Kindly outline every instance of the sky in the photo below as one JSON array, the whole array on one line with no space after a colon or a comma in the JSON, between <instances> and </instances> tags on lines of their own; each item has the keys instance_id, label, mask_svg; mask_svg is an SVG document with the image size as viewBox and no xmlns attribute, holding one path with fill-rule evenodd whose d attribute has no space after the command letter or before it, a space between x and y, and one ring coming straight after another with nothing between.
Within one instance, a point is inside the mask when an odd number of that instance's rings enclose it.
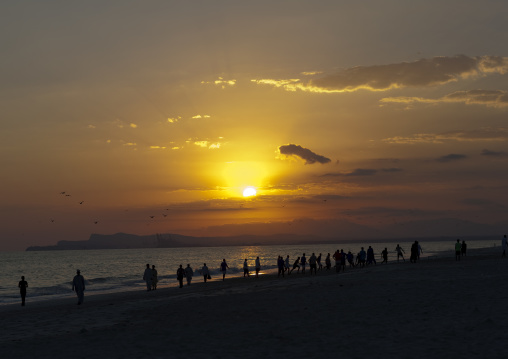
<instances>
[{"instance_id":1,"label":"sky","mask_svg":"<svg viewBox=\"0 0 508 359\"><path fill-rule=\"evenodd\" d=\"M492 0L360 1L113 1L29 1L3 2L0 6L0 110L0 250L23 250L30 245L52 245L61 240L87 240L92 233L109 234L120 232L136 234L174 233L201 236L292 233L321 235L335 238L503 235L507 225L508 125L508 2ZM255 196L243 196L246 187L255 188Z\"/></svg>"}]
</instances>

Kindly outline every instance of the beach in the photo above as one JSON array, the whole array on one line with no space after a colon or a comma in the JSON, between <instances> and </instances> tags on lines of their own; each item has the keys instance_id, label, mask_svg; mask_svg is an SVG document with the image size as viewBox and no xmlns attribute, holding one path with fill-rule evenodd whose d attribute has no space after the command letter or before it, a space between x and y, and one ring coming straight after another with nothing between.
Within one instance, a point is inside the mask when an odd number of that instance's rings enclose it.
<instances>
[{"instance_id":1,"label":"beach","mask_svg":"<svg viewBox=\"0 0 508 359\"><path fill-rule=\"evenodd\" d=\"M295 273L280 279L274 274L245 278L227 278L224 282L217 280L204 284L200 276L194 277L193 285L182 288L169 287L150 292L143 291L85 296L85 304L78 306L76 298L27 303L26 307L13 304L0 307L1 322L0 351L2 358L245 358L274 358L283 356L292 358L335 357L360 358L368 356L406 358L506 358L506 343L508 304L508 259L500 257L499 248L489 248L476 251L460 261L455 261L453 255L448 258L429 258L414 264L409 261L351 269L337 274L333 270L303 275Z\"/></svg>"}]
</instances>

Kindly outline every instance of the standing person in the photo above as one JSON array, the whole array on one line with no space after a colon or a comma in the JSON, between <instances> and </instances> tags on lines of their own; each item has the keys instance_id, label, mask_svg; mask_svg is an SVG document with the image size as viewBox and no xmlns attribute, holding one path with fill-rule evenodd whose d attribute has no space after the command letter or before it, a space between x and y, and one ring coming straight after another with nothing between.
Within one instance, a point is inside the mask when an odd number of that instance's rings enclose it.
<instances>
[{"instance_id":1,"label":"standing person","mask_svg":"<svg viewBox=\"0 0 508 359\"><path fill-rule=\"evenodd\" d=\"M370 245L367 251L367 265L374 263L376 266L375 256L373 248Z\"/></svg>"},{"instance_id":2,"label":"standing person","mask_svg":"<svg viewBox=\"0 0 508 359\"><path fill-rule=\"evenodd\" d=\"M337 249L333 256L334 260L335 258L335 264L337 274L339 271L340 273L340 266L341 254L339 250Z\"/></svg>"},{"instance_id":3,"label":"standing person","mask_svg":"<svg viewBox=\"0 0 508 359\"><path fill-rule=\"evenodd\" d=\"M286 269L284 270L288 272L288 276L290 273L290 264L289 255L287 255L287 256L284 263L285 268Z\"/></svg>"},{"instance_id":4,"label":"standing person","mask_svg":"<svg viewBox=\"0 0 508 359\"><path fill-rule=\"evenodd\" d=\"M416 241L412 244L411 248L411 252L410 261L412 263L416 263L418 258L418 242Z\"/></svg>"},{"instance_id":5,"label":"standing person","mask_svg":"<svg viewBox=\"0 0 508 359\"><path fill-rule=\"evenodd\" d=\"M250 276L247 260L248 259L245 259L243 264L244 276L243 274L244 278L246 276Z\"/></svg>"},{"instance_id":6,"label":"standing person","mask_svg":"<svg viewBox=\"0 0 508 359\"><path fill-rule=\"evenodd\" d=\"M228 268L229 268L227 264L225 259L222 260L224 261L222 261L220 266L222 274L223 274L223 282L225 279L226 273Z\"/></svg>"},{"instance_id":7,"label":"standing person","mask_svg":"<svg viewBox=\"0 0 508 359\"><path fill-rule=\"evenodd\" d=\"M325 261L325 265L327 270L330 270L331 266L331 262L330 253L328 253L326 258Z\"/></svg>"},{"instance_id":8,"label":"standing person","mask_svg":"<svg viewBox=\"0 0 508 359\"><path fill-rule=\"evenodd\" d=\"M211 279L209 270L206 264L207 263L204 263L201 271L204 278L204 283L208 282L207 281L207 279Z\"/></svg>"},{"instance_id":9,"label":"standing person","mask_svg":"<svg viewBox=\"0 0 508 359\"><path fill-rule=\"evenodd\" d=\"M259 256L258 256L255 261L255 269L256 273L256 277L257 279L260 271L261 266L260 263L260 261Z\"/></svg>"},{"instance_id":10,"label":"standing person","mask_svg":"<svg viewBox=\"0 0 508 359\"><path fill-rule=\"evenodd\" d=\"M78 303L76 304L80 305L82 304L84 300L85 282L84 277L80 274L80 270L78 268L76 276L74 276L72 284L72 290L76 292L78 299Z\"/></svg>"},{"instance_id":11,"label":"standing person","mask_svg":"<svg viewBox=\"0 0 508 359\"><path fill-rule=\"evenodd\" d=\"M502 247L503 251L502 253L502 257L506 257L506 250L508 247L508 242L507 237L505 234L502 240Z\"/></svg>"},{"instance_id":12,"label":"standing person","mask_svg":"<svg viewBox=\"0 0 508 359\"><path fill-rule=\"evenodd\" d=\"M321 252L317 258L317 263L318 267L317 270L321 271L323 268L321 261L322 256Z\"/></svg>"},{"instance_id":13,"label":"standing person","mask_svg":"<svg viewBox=\"0 0 508 359\"><path fill-rule=\"evenodd\" d=\"M194 273L192 267L191 269L190 264L187 264L187 267L185 269L185 274L187 281L187 285L190 285L191 283L192 278Z\"/></svg>"},{"instance_id":14,"label":"standing person","mask_svg":"<svg viewBox=\"0 0 508 359\"><path fill-rule=\"evenodd\" d=\"M284 271L285 273L284 266L284 261L283 257L279 255L277 261L278 273L278 277L282 274L283 278L284 276Z\"/></svg>"},{"instance_id":15,"label":"standing person","mask_svg":"<svg viewBox=\"0 0 508 359\"><path fill-rule=\"evenodd\" d=\"M293 267L289 273L290 275L292 271L296 268L298 268L298 273L300 269L299 263L300 261L300 257L298 257L295 261L293 265Z\"/></svg>"},{"instance_id":16,"label":"standing person","mask_svg":"<svg viewBox=\"0 0 508 359\"><path fill-rule=\"evenodd\" d=\"M397 246L395 250L396 250L397 254L397 262L399 262L399 258L402 257L403 261L405 262L404 256L403 255L403 251L405 254L405 252L402 247L398 244L397 245Z\"/></svg>"},{"instance_id":17,"label":"standing person","mask_svg":"<svg viewBox=\"0 0 508 359\"><path fill-rule=\"evenodd\" d=\"M307 261L305 254L304 252L303 255L300 260L302 269L302 274L305 274L305 269Z\"/></svg>"},{"instance_id":18,"label":"standing person","mask_svg":"<svg viewBox=\"0 0 508 359\"><path fill-rule=\"evenodd\" d=\"M25 306L25 301L28 284L25 280L25 276L21 276L21 281L19 281L18 286L20 290L21 300L22 300L21 305L21 306Z\"/></svg>"},{"instance_id":19,"label":"standing person","mask_svg":"<svg viewBox=\"0 0 508 359\"><path fill-rule=\"evenodd\" d=\"M185 271L180 263L178 270L177 268L176 276L179 283L179 287L182 288L183 286L183 279L185 276Z\"/></svg>"},{"instance_id":20,"label":"standing person","mask_svg":"<svg viewBox=\"0 0 508 359\"><path fill-rule=\"evenodd\" d=\"M418 251L417 255L417 259L420 260L420 255L423 254L423 251L421 246L417 240L416 242Z\"/></svg>"},{"instance_id":21,"label":"standing person","mask_svg":"<svg viewBox=\"0 0 508 359\"><path fill-rule=\"evenodd\" d=\"M463 256L467 256L466 253L467 249L467 245L465 241L466 240L463 240L461 246L461 255Z\"/></svg>"},{"instance_id":22,"label":"standing person","mask_svg":"<svg viewBox=\"0 0 508 359\"><path fill-rule=\"evenodd\" d=\"M365 252L364 247L361 247L361 249L359 253L359 261L360 267L365 267L366 259L366 250Z\"/></svg>"},{"instance_id":23,"label":"standing person","mask_svg":"<svg viewBox=\"0 0 508 359\"><path fill-rule=\"evenodd\" d=\"M156 269L155 270L155 265L152 265L152 278L151 280L152 290L156 290L157 288L158 277L158 273Z\"/></svg>"},{"instance_id":24,"label":"standing person","mask_svg":"<svg viewBox=\"0 0 508 359\"><path fill-rule=\"evenodd\" d=\"M349 267L352 268L354 267L354 261L353 263L354 257L351 251L348 251L347 256L347 260L349 264Z\"/></svg>"},{"instance_id":25,"label":"standing person","mask_svg":"<svg viewBox=\"0 0 508 359\"><path fill-rule=\"evenodd\" d=\"M152 287L152 271L149 264L146 264L146 268L144 272L143 279L146 283L147 291L151 291Z\"/></svg>"},{"instance_id":26,"label":"standing person","mask_svg":"<svg viewBox=\"0 0 508 359\"><path fill-rule=\"evenodd\" d=\"M342 270L345 271L346 258L346 254L344 252L342 248L341 251L341 255L340 262Z\"/></svg>"},{"instance_id":27,"label":"standing person","mask_svg":"<svg viewBox=\"0 0 508 359\"><path fill-rule=\"evenodd\" d=\"M383 260L381 263L388 263L387 261L388 255L388 251L386 247L385 248L382 252L381 252Z\"/></svg>"},{"instance_id":28,"label":"standing person","mask_svg":"<svg viewBox=\"0 0 508 359\"><path fill-rule=\"evenodd\" d=\"M459 239L457 239L457 242L455 244L455 260L460 262L461 250L462 247Z\"/></svg>"},{"instance_id":29,"label":"standing person","mask_svg":"<svg viewBox=\"0 0 508 359\"><path fill-rule=\"evenodd\" d=\"M312 254L309 259L310 274L312 275L312 273L317 274L317 258L315 254L316 253L312 253Z\"/></svg>"}]
</instances>

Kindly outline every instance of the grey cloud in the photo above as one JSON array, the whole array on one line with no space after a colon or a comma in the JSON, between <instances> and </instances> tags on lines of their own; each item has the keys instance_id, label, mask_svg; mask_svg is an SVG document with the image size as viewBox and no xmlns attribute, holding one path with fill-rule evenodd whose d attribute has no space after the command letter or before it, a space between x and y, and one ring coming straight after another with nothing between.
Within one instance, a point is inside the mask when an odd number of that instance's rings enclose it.
<instances>
[{"instance_id":1,"label":"grey cloud","mask_svg":"<svg viewBox=\"0 0 508 359\"><path fill-rule=\"evenodd\" d=\"M461 154L448 154L437 159L438 162L444 162L442 163L448 162L465 159L468 156Z\"/></svg>"},{"instance_id":2,"label":"grey cloud","mask_svg":"<svg viewBox=\"0 0 508 359\"><path fill-rule=\"evenodd\" d=\"M487 149L483 149L481 153L482 156L497 157L506 157L508 154L505 152L500 152L492 151Z\"/></svg>"},{"instance_id":3,"label":"grey cloud","mask_svg":"<svg viewBox=\"0 0 508 359\"><path fill-rule=\"evenodd\" d=\"M491 73L504 73L508 71L508 58L493 56L470 57L463 55L458 55L451 57L436 57L429 59L422 59L412 62L406 62L393 64L372 66L359 66L346 69L338 73L311 81L309 88L318 88L330 91L354 91L362 88L377 91L405 87L423 87L443 84L470 76Z\"/></svg>"},{"instance_id":4,"label":"grey cloud","mask_svg":"<svg viewBox=\"0 0 508 359\"><path fill-rule=\"evenodd\" d=\"M359 168L345 175L348 176L370 176L374 175L379 171L375 169L364 169Z\"/></svg>"},{"instance_id":5,"label":"grey cloud","mask_svg":"<svg viewBox=\"0 0 508 359\"><path fill-rule=\"evenodd\" d=\"M285 155L289 156L294 155L304 159L306 164L313 164L317 162L323 164L331 162L329 158L319 155L306 148L302 147L299 145L291 144L286 145L279 146L279 153Z\"/></svg>"}]
</instances>

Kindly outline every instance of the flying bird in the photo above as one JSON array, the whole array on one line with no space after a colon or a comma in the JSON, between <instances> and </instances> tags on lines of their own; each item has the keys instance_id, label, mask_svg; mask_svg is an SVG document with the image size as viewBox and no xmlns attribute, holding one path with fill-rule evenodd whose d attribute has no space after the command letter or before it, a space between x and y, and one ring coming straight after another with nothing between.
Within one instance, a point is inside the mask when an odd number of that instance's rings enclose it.
<instances>
[{"instance_id":1,"label":"flying bird","mask_svg":"<svg viewBox=\"0 0 508 359\"><path fill-rule=\"evenodd\" d=\"M84 203L84 201L80 201L79 203L80 205Z\"/></svg>"}]
</instances>

